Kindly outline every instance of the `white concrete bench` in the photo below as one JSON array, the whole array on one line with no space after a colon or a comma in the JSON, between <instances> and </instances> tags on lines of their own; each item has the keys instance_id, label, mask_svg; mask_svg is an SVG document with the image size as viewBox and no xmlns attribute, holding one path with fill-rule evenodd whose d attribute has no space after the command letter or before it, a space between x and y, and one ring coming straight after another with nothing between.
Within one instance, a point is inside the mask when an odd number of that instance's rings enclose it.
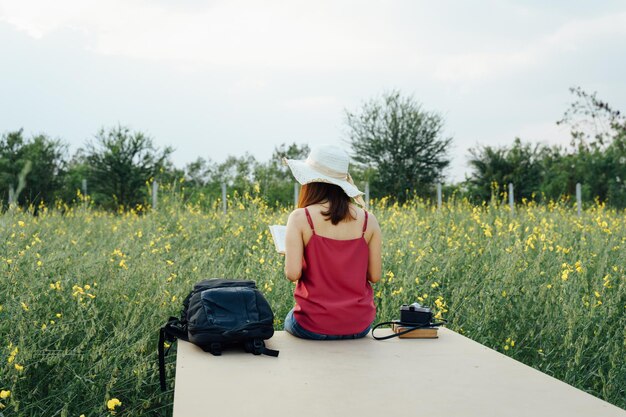
<instances>
[{"instance_id":1,"label":"white concrete bench","mask_svg":"<svg viewBox=\"0 0 626 417\"><path fill-rule=\"evenodd\" d=\"M178 341L174 405L174 417L232 416L236 417L257 416L319 417L338 416L473 416L626 417L625 411L447 329L439 329L439 339L394 339L376 342L370 336L359 340L333 341L312 341L298 339L284 332L278 332L266 342L268 347L280 350L280 357L257 356L239 351L225 351L221 357L214 357L192 344Z\"/></svg>"}]
</instances>

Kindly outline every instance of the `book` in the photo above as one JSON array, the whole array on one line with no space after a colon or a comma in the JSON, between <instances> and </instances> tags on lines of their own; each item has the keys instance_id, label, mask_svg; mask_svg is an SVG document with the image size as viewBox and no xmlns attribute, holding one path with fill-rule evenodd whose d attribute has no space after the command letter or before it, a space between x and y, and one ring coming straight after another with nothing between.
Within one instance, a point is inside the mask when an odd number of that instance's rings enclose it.
<instances>
[{"instance_id":1,"label":"book","mask_svg":"<svg viewBox=\"0 0 626 417\"><path fill-rule=\"evenodd\" d=\"M431 328L419 328L398 337L401 338L438 338L438 327L433 327ZM411 327L406 327L395 323L391 326L394 333L399 333L409 329Z\"/></svg>"},{"instance_id":2,"label":"book","mask_svg":"<svg viewBox=\"0 0 626 417\"><path fill-rule=\"evenodd\" d=\"M270 225L269 228L274 241L275 247L278 253L283 254L285 253L286 243L286 225Z\"/></svg>"}]
</instances>

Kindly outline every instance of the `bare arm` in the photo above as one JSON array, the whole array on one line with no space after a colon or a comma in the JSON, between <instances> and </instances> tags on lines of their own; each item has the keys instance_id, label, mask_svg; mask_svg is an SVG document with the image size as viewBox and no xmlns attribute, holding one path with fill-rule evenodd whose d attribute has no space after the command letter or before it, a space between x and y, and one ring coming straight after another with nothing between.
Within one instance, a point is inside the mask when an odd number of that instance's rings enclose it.
<instances>
[{"instance_id":1,"label":"bare arm","mask_svg":"<svg viewBox=\"0 0 626 417\"><path fill-rule=\"evenodd\" d=\"M303 210L294 210L290 215L287 223L286 238L285 261L285 272L286 276L290 281L295 282L299 280L302 274L302 265L304 246L300 224L302 222L304 214Z\"/></svg>"},{"instance_id":2,"label":"bare arm","mask_svg":"<svg viewBox=\"0 0 626 417\"><path fill-rule=\"evenodd\" d=\"M372 235L368 243L369 251L369 260L367 278L370 282L375 283L380 280L382 273L382 235L380 227L377 220L373 214L370 213L370 223L368 228L372 228Z\"/></svg>"}]
</instances>

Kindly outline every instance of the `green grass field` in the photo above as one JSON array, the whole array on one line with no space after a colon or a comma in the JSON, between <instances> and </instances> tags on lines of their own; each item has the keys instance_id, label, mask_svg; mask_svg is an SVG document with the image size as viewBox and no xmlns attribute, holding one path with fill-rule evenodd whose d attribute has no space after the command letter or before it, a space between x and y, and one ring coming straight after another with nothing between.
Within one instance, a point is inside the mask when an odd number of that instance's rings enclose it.
<instances>
[{"instance_id":1,"label":"green grass field","mask_svg":"<svg viewBox=\"0 0 626 417\"><path fill-rule=\"evenodd\" d=\"M276 254L267 225L286 222L288 211L268 209L258 198L247 196L231 199L227 216L223 216L217 206L204 208L177 203L171 194L156 212L111 214L80 206L44 209L37 217L17 211L0 214L0 412L7 416L99 416L112 414L132 416L163 415L172 408L175 353L168 356L168 393L160 394L156 352L158 329L170 315L178 315L182 300L197 280L211 277L254 278L274 308L277 329L291 306L293 286L282 275L282 256ZM513 214L504 206L472 206L464 202L453 202L439 211L420 201L404 206L386 206L383 200L371 209L380 221L384 237L383 258L384 278L374 287L379 319L396 319L400 304L416 301L424 302L449 321L449 328L614 404L626 409L626 221L623 212L616 212L598 205L588 208L579 219L570 204L523 205Z\"/></svg>"}]
</instances>

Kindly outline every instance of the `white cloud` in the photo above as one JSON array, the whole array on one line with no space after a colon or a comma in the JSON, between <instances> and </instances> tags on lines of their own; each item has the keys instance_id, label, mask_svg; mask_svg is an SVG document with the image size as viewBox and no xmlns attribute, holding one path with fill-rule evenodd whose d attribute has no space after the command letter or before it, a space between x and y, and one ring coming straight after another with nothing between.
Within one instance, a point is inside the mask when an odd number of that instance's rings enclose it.
<instances>
[{"instance_id":1,"label":"white cloud","mask_svg":"<svg viewBox=\"0 0 626 417\"><path fill-rule=\"evenodd\" d=\"M473 37L462 27L428 27L403 23L400 14L404 9L390 10L379 3L351 1L338 2L250 1L240 0L214 1L195 8L183 7L174 3L153 2L146 0L98 2L94 0L30 0L20 1L0 0L0 19L35 38L40 38L60 30L75 30L85 35L86 48L98 53L167 63L185 71L210 68L249 68L259 70L306 71L395 69L446 82L469 82L539 67L556 52L575 49L578 44L609 36L623 36L626 32L626 13L569 21L550 33L523 46L498 38L497 46L474 43L470 50L452 52L450 40L431 41L426 38L438 39L434 31L449 31L441 34ZM417 14L425 8L418 3L411 10ZM424 32L421 36L407 36L407 31Z\"/></svg>"},{"instance_id":2,"label":"white cloud","mask_svg":"<svg viewBox=\"0 0 626 417\"><path fill-rule=\"evenodd\" d=\"M341 9L326 3L224 1L212 2L209 6L195 10L177 9L176 5L157 4L146 1L127 1L115 0L106 2L63 0L52 3L44 1L30 1L14 2L0 1L0 19L35 38L40 38L60 29L73 29L90 34L93 43L85 46L98 53L205 67L231 67L254 66L258 68L303 69L329 69L376 61L371 54L384 52L384 42L368 34L368 28L346 19Z\"/></svg>"},{"instance_id":3,"label":"white cloud","mask_svg":"<svg viewBox=\"0 0 626 417\"><path fill-rule=\"evenodd\" d=\"M563 52L574 52L587 44L594 44L611 37L626 37L626 13L620 13L581 20L568 21L554 31L536 40L521 48L510 48L506 46L501 51L489 53L479 52L472 52L456 54L444 54L431 58L437 63L434 75L437 79L449 82L458 82L484 80L496 76L513 72L522 72L542 67L557 54Z\"/></svg>"}]
</instances>

